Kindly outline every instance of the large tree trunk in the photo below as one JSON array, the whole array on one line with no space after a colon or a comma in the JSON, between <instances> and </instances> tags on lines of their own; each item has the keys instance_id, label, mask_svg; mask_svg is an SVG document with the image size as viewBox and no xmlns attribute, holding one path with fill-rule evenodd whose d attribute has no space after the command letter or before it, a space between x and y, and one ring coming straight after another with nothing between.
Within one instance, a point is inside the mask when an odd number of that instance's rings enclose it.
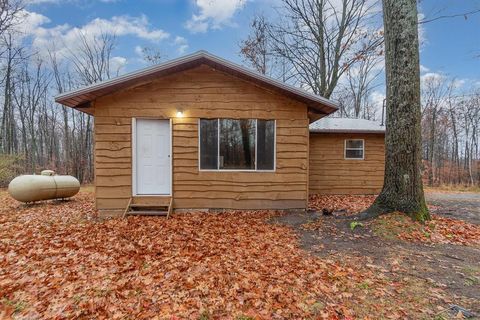
<instances>
[{"instance_id":1,"label":"large tree trunk","mask_svg":"<svg viewBox=\"0 0 480 320\"><path fill-rule=\"evenodd\" d=\"M423 221L430 219L424 196L420 169L421 161L421 116L418 33L417 26L417 0L383 0L385 39L385 55L387 94L386 106L387 114L386 120L385 155L385 173L383 189L371 207L361 214L359 218L369 218L385 213L399 211L407 214L416 220Z\"/></svg>"}]
</instances>

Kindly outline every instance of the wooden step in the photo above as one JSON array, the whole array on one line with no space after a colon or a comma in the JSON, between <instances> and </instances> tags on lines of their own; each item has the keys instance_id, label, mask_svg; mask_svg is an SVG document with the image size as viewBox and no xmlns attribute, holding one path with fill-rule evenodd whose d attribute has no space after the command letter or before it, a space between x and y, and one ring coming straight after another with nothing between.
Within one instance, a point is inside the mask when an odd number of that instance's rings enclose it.
<instances>
[{"instance_id":1,"label":"wooden step","mask_svg":"<svg viewBox=\"0 0 480 320\"><path fill-rule=\"evenodd\" d=\"M162 204L158 205L142 204L131 204L130 207L132 209L138 209L136 208L143 209L141 208L149 209L153 209L162 208L168 211L168 205L164 205Z\"/></svg>"},{"instance_id":2,"label":"wooden step","mask_svg":"<svg viewBox=\"0 0 480 320\"><path fill-rule=\"evenodd\" d=\"M129 211L128 210L127 215L137 215L154 216L166 216L168 215L168 211L147 210L146 210L144 211Z\"/></svg>"},{"instance_id":3,"label":"wooden step","mask_svg":"<svg viewBox=\"0 0 480 320\"><path fill-rule=\"evenodd\" d=\"M172 211L173 207L173 197L163 198L138 198L131 197L125 209L123 217L130 215L136 215L159 216L166 216L168 220L168 218Z\"/></svg>"}]
</instances>

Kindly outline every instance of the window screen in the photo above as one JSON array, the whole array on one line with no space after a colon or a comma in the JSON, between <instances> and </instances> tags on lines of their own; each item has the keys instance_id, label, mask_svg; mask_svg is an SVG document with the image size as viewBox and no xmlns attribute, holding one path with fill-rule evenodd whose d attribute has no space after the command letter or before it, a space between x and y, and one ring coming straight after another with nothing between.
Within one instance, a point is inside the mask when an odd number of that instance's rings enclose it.
<instances>
[{"instance_id":1,"label":"window screen","mask_svg":"<svg viewBox=\"0 0 480 320\"><path fill-rule=\"evenodd\" d=\"M364 159L364 140L358 139L353 139L349 140L345 140L345 159Z\"/></svg>"},{"instance_id":2,"label":"window screen","mask_svg":"<svg viewBox=\"0 0 480 320\"><path fill-rule=\"evenodd\" d=\"M275 170L275 120L240 119L200 119L200 169L209 170Z\"/></svg>"}]
</instances>

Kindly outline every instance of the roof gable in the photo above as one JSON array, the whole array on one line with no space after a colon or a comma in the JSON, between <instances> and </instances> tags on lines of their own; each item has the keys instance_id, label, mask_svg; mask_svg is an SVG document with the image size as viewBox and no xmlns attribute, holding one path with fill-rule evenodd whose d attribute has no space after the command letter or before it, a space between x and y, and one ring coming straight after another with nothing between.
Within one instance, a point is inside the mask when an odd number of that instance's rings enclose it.
<instances>
[{"instance_id":1,"label":"roof gable","mask_svg":"<svg viewBox=\"0 0 480 320\"><path fill-rule=\"evenodd\" d=\"M213 55L204 51L199 52L172 60L160 64L104 81L100 82L56 96L54 101L73 108L85 108L95 99L118 91L143 82L144 83L168 75L193 68L203 64L210 66L214 68L242 79L256 83L261 86L280 93L295 100L305 103L309 108L311 112L317 114L321 117L336 111L337 107L335 103L327 99L261 74Z\"/></svg>"}]
</instances>

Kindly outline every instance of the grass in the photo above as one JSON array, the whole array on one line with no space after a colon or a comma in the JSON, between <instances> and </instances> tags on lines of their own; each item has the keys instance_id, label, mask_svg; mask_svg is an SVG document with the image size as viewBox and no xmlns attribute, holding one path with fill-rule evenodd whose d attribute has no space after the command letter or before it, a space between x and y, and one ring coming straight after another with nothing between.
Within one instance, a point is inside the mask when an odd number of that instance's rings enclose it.
<instances>
[{"instance_id":1,"label":"grass","mask_svg":"<svg viewBox=\"0 0 480 320\"><path fill-rule=\"evenodd\" d=\"M350 228L353 232L354 231L356 227L363 227L364 225L363 223L355 221L352 221L350 224Z\"/></svg>"},{"instance_id":2,"label":"grass","mask_svg":"<svg viewBox=\"0 0 480 320\"><path fill-rule=\"evenodd\" d=\"M207 310L203 310L205 311L202 311L198 319L201 320L207 320L211 319L211 316L209 311Z\"/></svg>"},{"instance_id":3,"label":"grass","mask_svg":"<svg viewBox=\"0 0 480 320\"><path fill-rule=\"evenodd\" d=\"M255 318L248 316L241 315L237 317L236 320L255 320L253 319Z\"/></svg>"},{"instance_id":4,"label":"grass","mask_svg":"<svg viewBox=\"0 0 480 320\"><path fill-rule=\"evenodd\" d=\"M435 243L443 243L458 244L476 247L480 245L480 226L459 220L433 215L432 220L424 223L417 222L412 220L407 216L401 213L392 213L381 216L370 223L375 235L391 240L398 239L414 242Z\"/></svg>"},{"instance_id":5,"label":"grass","mask_svg":"<svg viewBox=\"0 0 480 320\"><path fill-rule=\"evenodd\" d=\"M480 285L480 267L478 266L468 266L463 269L463 273L465 274L465 279L464 284L467 286L476 286Z\"/></svg>"},{"instance_id":6,"label":"grass","mask_svg":"<svg viewBox=\"0 0 480 320\"><path fill-rule=\"evenodd\" d=\"M411 233L417 231L424 233L423 226L418 223L414 223L411 218L403 214L390 214L388 219L381 218L374 221L372 227L375 235L387 239L392 240L397 239L399 235L406 232Z\"/></svg>"},{"instance_id":7,"label":"grass","mask_svg":"<svg viewBox=\"0 0 480 320\"><path fill-rule=\"evenodd\" d=\"M13 311L14 313L18 313L24 310L27 306L27 304L26 303L22 301L10 300L6 298L3 298L1 301L2 304L12 307L14 309Z\"/></svg>"},{"instance_id":8,"label":"grass","mask_svg":"<svg viewBox=\"0 0 480 320\"><path fill-rule=\"evenodd\" d=\"M91 192L92 194L95 190L95 186L92 184L84 184L86 185L82 185L80 191L87 192Z\"/></svg>"}]
</instances>

